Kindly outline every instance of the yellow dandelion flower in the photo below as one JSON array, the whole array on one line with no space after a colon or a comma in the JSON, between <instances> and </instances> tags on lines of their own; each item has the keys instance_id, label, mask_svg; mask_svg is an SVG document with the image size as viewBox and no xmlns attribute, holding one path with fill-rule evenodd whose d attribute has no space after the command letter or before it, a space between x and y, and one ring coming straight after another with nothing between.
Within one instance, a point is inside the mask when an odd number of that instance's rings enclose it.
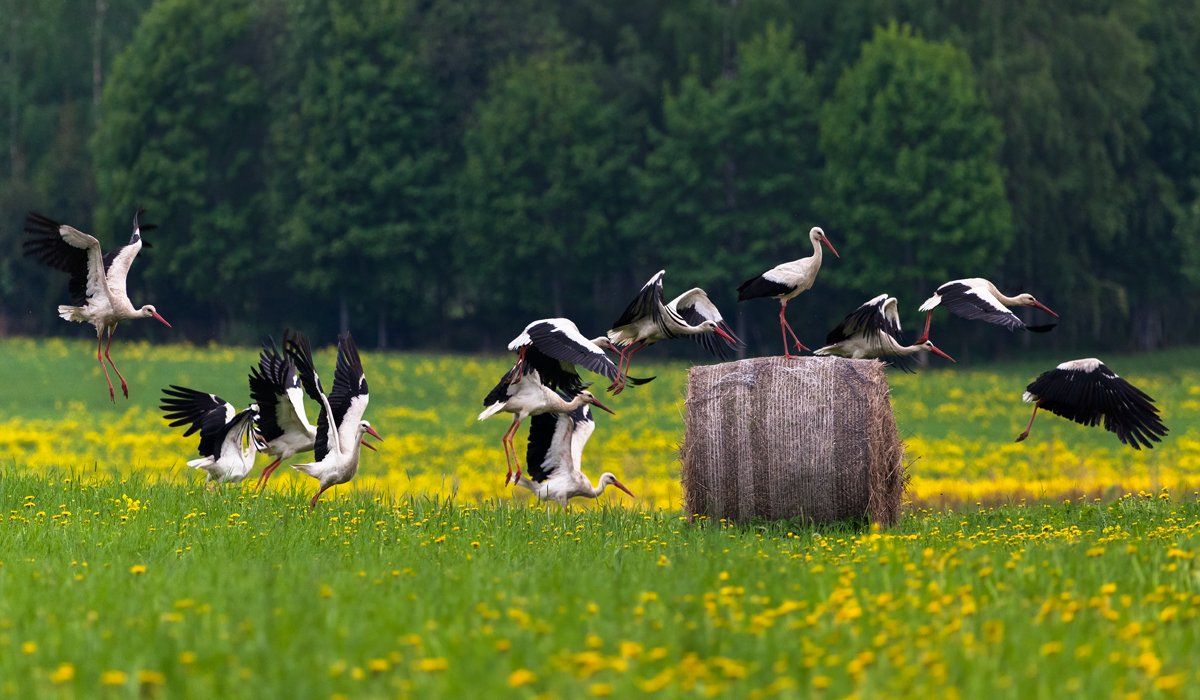
<instances>
[{"instance_id":1,"label":"yellow dandelion flower","mask_svg":"<svg viewBox=\"0 0 1200 700\"><path fill-rule=\"evenodd\" d=\"M594 696L599 697L607 697L613 695L613 688L611 684L605 683L594 683L589 686L589 693Z\"/></svg>"},{"instance_id":2,"label":"yellow dandelion flower","mask_svg":"<svg viewBox=\"0 0 1200 700\"><path fill-rule=\"evenodd\" d=\"M51 683L58 684L69 682L75 678L75 670L73 665L69 663L61 663L50 675Z\"/></svg>"},{"instance_id":3,"label":"yellow dandelion flower","mask_svg":"<svg viewBox=\"0 0 1200 700\"><path fill-rule=\"evenodd\" d=\"M38 646L36 642L28 641L21 644L21 650L23 654L30 655L36 653Z\"/></svg>"},{"instance_id":4,"label":"yellow dandelion flower","mask_svg":"<svg viewBox=\"0 0 1200 700\"><path fill-rule=\"evenodd\" d=\"M138 683L142 685L156 685L160 686L166 684L166 678L164 674L160 672L151 670L143 670L138 672L137 677Z\"/></svg>"},{"instance_id":5,"label":"yellow dandelion flower","mask_svg":"<svg viewBox=\"0 0 1200 700\"><path fill-rule=\"evenodd\" d=\"M438 672L447 670L449 666L447 659L439 657L422 658L414 663L414 669L424 672Z\"/></svg>"},{"instance_id":6,"label":"yellow dandelion flower","mask_svg":"<svg viewBox=\"0 0 1200 700\"><path fill-rule=\"evenodd\" d=\"M101 673L99 680L101 685L108 686L119 686L127 683L128 677L125 672L117 670L107 670Z\"/></svg>"},{"instance_id":7,"label":"yellow dandelion flower","mask_svg":"<svg viewBox=\"0 0 1200 700\"><path fill-rule=\"evenodd\" d=\"M129 573L133 575L141 575L147 573L147 566L142 564L137 564L139 565L134 565L129 568Z\"/></svg>"},{"instance_id":8,"label":"yellow dandelion flower","mask_svg":"<svg viewBox=\"0 0 1200 700\"><path fill-rule=\"evenodd\" d=\"M535 682L537 678L535 673L527 669L521 668L513 671L509 676L507 682L509 687L516 688L524 686Z\"/></svg>"}]
</instances>

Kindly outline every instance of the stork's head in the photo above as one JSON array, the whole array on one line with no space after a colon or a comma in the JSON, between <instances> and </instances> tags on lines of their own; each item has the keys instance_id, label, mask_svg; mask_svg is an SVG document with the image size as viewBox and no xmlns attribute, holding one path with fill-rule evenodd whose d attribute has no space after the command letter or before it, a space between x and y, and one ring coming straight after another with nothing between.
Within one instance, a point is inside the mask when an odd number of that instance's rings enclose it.
<instances>
[{"instance_id":1,"label":"stork's head","mask_svg":"<svg viewBox=\"0 0 1200 700\"><path fill-rule=\"evenodd\" d=\"M740 339L733 335L731 331L724 327L722 323L711 320L705 320L698 327L704 332L710 332L714 333L723 339L732 346L737 346L743 344Z\"/></svg>"},{"instance_id":2,"label":"stork's head","mask_svg":"<svg viewBox=\"0 0 1200 700\"><path fill-rule=\"evenodd\" d=\"M382 436L372 427L369 421L363 420L359 423L358 437L361 444L369 449L373 451L378 451L372 444L362 441L362 437L368 434L381 441L383 440Z\"/></svg>"},{"instance_id":3,"label":"stork's head","mask_svg":"<svg viewBox=\"0 0 1200 700\"><path fill-rule=\"evenodd\" d=\"M956 364L956 360L943 351L936 347L930 340L926 339L920 344L924 349L932 353L950 361Z\"/></svg>"},{"instance_id":4,"label":"stork's head","mask_svg":"<svg viewBox=\"0 0 1200 700\"><path fill-rule=\"evenodd\" d=\"M627 494L631 497L636 498L632 492L622 483L617 478L612 472L605 472L600 477L598 484L599 488L602 489L607 486L611 485Z\"/></svg>"},{"instance_id":5,"label":"stork's head","mask_svg":"<svg viewBox=\"0 0 1200 700\"><path fill-rule=\"evenodd\" d=\"M153 305L144 305L139 311L140 317L153 318L169 328L172 327L170 323L158 313Z\"/></svg>"},{"instance_id":6,"label":"stork's head","mask_svg":"<svg viewBox=\"0 0 1200 700\"><path fill-rule=\"evenodd\" d=\"M815 248L817 245L823 245L829 249L829 251L839 258L841 257L833 246L824 232L820 227L814 227L810 229L809 237Z\"/></svg>"},{"instance_id":7,"label":"stork's head","mask_svg":"<svg viewBox=\"0 0 1200 700\"><path fill-rule=\"evenodd\" d=\"M1023 293L1014 298L1019 306L1031 306L1039 309L1057 318L1060 316L1048 307L1039 301L1032 295L1028 293Z\"/></svg>"},{"instance_id":8,"label":"stork's head","mask_svg":"<svg viewBox=\"0 0 1200 700\"><path fill-rule=\"evenodd\" d=\"M590 391L585 390L580 392L580 396L585 404L589 404L609 413L615 415L615 412L610 409L599 401Z\"/></svg>"}]
</instances>

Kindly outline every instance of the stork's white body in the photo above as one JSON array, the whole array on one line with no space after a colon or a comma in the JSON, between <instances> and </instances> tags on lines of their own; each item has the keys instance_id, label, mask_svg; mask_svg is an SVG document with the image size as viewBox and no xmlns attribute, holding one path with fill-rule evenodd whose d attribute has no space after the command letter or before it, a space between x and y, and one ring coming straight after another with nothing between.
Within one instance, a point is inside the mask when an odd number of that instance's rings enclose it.
<instances>
[{"instance_id":1,"label":"stork's white body","mask_svg":"<svg viewBox=\"0 0 1200 700\"><path fill-rule=\"evenodd\" d=\"M1010 297L1001 292L991 281L981 278L967 278L948 282L938 287L934 294L919 307L919 311L926 313L925 328L921 338L928 339L932 315L935 308L946 307L952 314L971 320L980 320L1012 330L1024 330L1039 333L1053 329L1054 324L1030 326L1019 318L1009 307L1031 306L1057 317L1055 312L1027 292Z\"/></svg>"},{"instance_id":2,"label":"stork's white body","mask_svg":"<svg viewBox=\"0 0 1200 700\"><path fill-rule=\"evenodd\" d=\"M263 452L280 460L285 460L297 454L313 450L316 436L316 427L309 423L303 401L303 390L299 387L293 387L286 390L285 397L289 410L280 412L281 419L280 424L285 429L282 435L266 443ZM286 417L286 424L282 417Z\"/></svg>"},{"instance_id":3,"label":"stork's white body","mask_svg":"<svg viewBox=\"0 0 1200 700\"><path fill-rule=\"evenodd\" d=\"M519 477L517 483L533 493L539 500L555 502L566 509L571 498L597 498L611 485L633 496L631 492L610 472L603 473L595 486L582 471L582 458L584 449L595 428L588 408L568 414L560 412L554 416L555 423L552 436L539 435L537 439L549 441L539 446L545 450L539 464L529 464L529 475L536 478ZM530 450L534 450L535 428L530 428Z\"/></svg>"},{"instance_id":4,"label":"stork's white body","mask_svg":"<svg viewBox=\"0 0 1200 700\"><path fill-rule=\"evenodd\" d=\"M188 461L187 466L205 471L209 481L220 483L235 483L244 480L253 468L258 450L253 435L253 413L243 412L237 423L231 427L222 442L218 456L206 456ZM228 404L226 422L233 421L238 412Z\"/></svg>"},{"instance_id":5,"label":"stork's white body","mask_svg":"<svg viewBox=\"0 0 1200 700\"><path fill-rule=\"evenodd\" d=\"M360 458L362 440L368 429L363 420L368 401L366 395L354 396L350 401L350 406L340 425L334 426L331 418L328 430L329 452L318 461L293 465L295 469L318 480L320 487L318 494L330 487L346 483L356 475ZM328 399L323 397L324 409L332 414Z\"/></svg>"},{"instance_id":6,"label":"stork's white body","mask_svg":"<svg viewBox=\"0 0 1200 700\"><path fill-rule=\"evenodd\" d=\"M823 249L821 241L824 234L820 228L815 227L810 230L809 236L813 249L813 254L807 257L779 264L760 275L763 279L790 288L770 297L787 301L810 289L814 285L823 262Z\"/></svg>"}]
</instances>

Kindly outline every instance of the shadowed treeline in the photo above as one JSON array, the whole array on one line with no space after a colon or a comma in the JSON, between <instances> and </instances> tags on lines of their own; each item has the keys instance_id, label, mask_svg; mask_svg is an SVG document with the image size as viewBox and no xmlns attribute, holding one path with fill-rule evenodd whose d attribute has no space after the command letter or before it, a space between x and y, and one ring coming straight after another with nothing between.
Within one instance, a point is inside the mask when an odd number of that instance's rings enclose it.
<instances>
[{"instance_id":1,"label":"shadowed treeline","mask_svg":"<svg viewBox=\"0 0 1200 700\"><path fill-rule=\"evenodd\" d=\"M616 4L599 0L295 0L0 0L0 94L0 333L66 332L52 308L65 300L65 280L20 257L21 221L30 208L93 231L109 246L123 241L138 203L159 226L133 270L130 293L138 303L154 303L191 340L252 341L289 323L322 338L350 326L367 346L476 349L497 346L533 317L570 314L589 335L602 332L646 278L665 266L668 294L704 285L755 352L774 343L773 303L735 304L735 285L780 261L809 255L808 227L822 225L844 257L827 261L815 288L796 301L799 334L812 343L861 301L884 291L899 297L905 324L916 325L915 307L943 280L984 274L1010 293L1030 290L1064 316L1056 332L1036 339L1040 348L1145 348L1198 340L1200 209L1200 1L1118 0L1091 3L986 1L942 6L907 0L686 0ZM952 354L1006 355L1030 340L943 319L934 334Z\"/></svg>"}]
</instances>

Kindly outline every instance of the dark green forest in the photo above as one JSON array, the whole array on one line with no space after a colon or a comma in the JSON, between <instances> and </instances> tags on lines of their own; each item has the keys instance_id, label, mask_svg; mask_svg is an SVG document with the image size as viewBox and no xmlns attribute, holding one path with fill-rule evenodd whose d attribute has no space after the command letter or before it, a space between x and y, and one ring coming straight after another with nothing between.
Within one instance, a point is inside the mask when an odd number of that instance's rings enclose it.
<instances>
[{"instance_id":1,"label":"dark green forest","mask_svg":"<svg viewBox=\"0 0 1200 700\"><path fill-rule=\"evenodd\" d=\"M737 283L783 261L809 255L808 229L821 225L843 257L827 259L816 286L788 307L801 338L813 345L848 311L881 291L899 297L905 325L918 325L917 307L943 280L984 275L1011 294L1029 291L1063 315L1055 332L1032 339L941 317L933 337L955 355L1000 356L1032 345L1048 349L1147 349L1200 339L1200 0L983 0L971 3L921 0L343 0L0 0L0 252L0 333L91 335L56 318L53 306L66 300L65 279L20 256L23 217L32 209L95 233L107 247L125 242L138 204L157 225L130 278L134 303L154 303L176 328L123 327L122 335L248 342L292 324L322 337L351 327L364 344L413 349L494 350L533 318L568 314L590 335L604 331L648 276L665 267L668 294L704 286L755 351L777 352L777 305L768 300L736 304Z\"/></svg>"}]
</instances>

